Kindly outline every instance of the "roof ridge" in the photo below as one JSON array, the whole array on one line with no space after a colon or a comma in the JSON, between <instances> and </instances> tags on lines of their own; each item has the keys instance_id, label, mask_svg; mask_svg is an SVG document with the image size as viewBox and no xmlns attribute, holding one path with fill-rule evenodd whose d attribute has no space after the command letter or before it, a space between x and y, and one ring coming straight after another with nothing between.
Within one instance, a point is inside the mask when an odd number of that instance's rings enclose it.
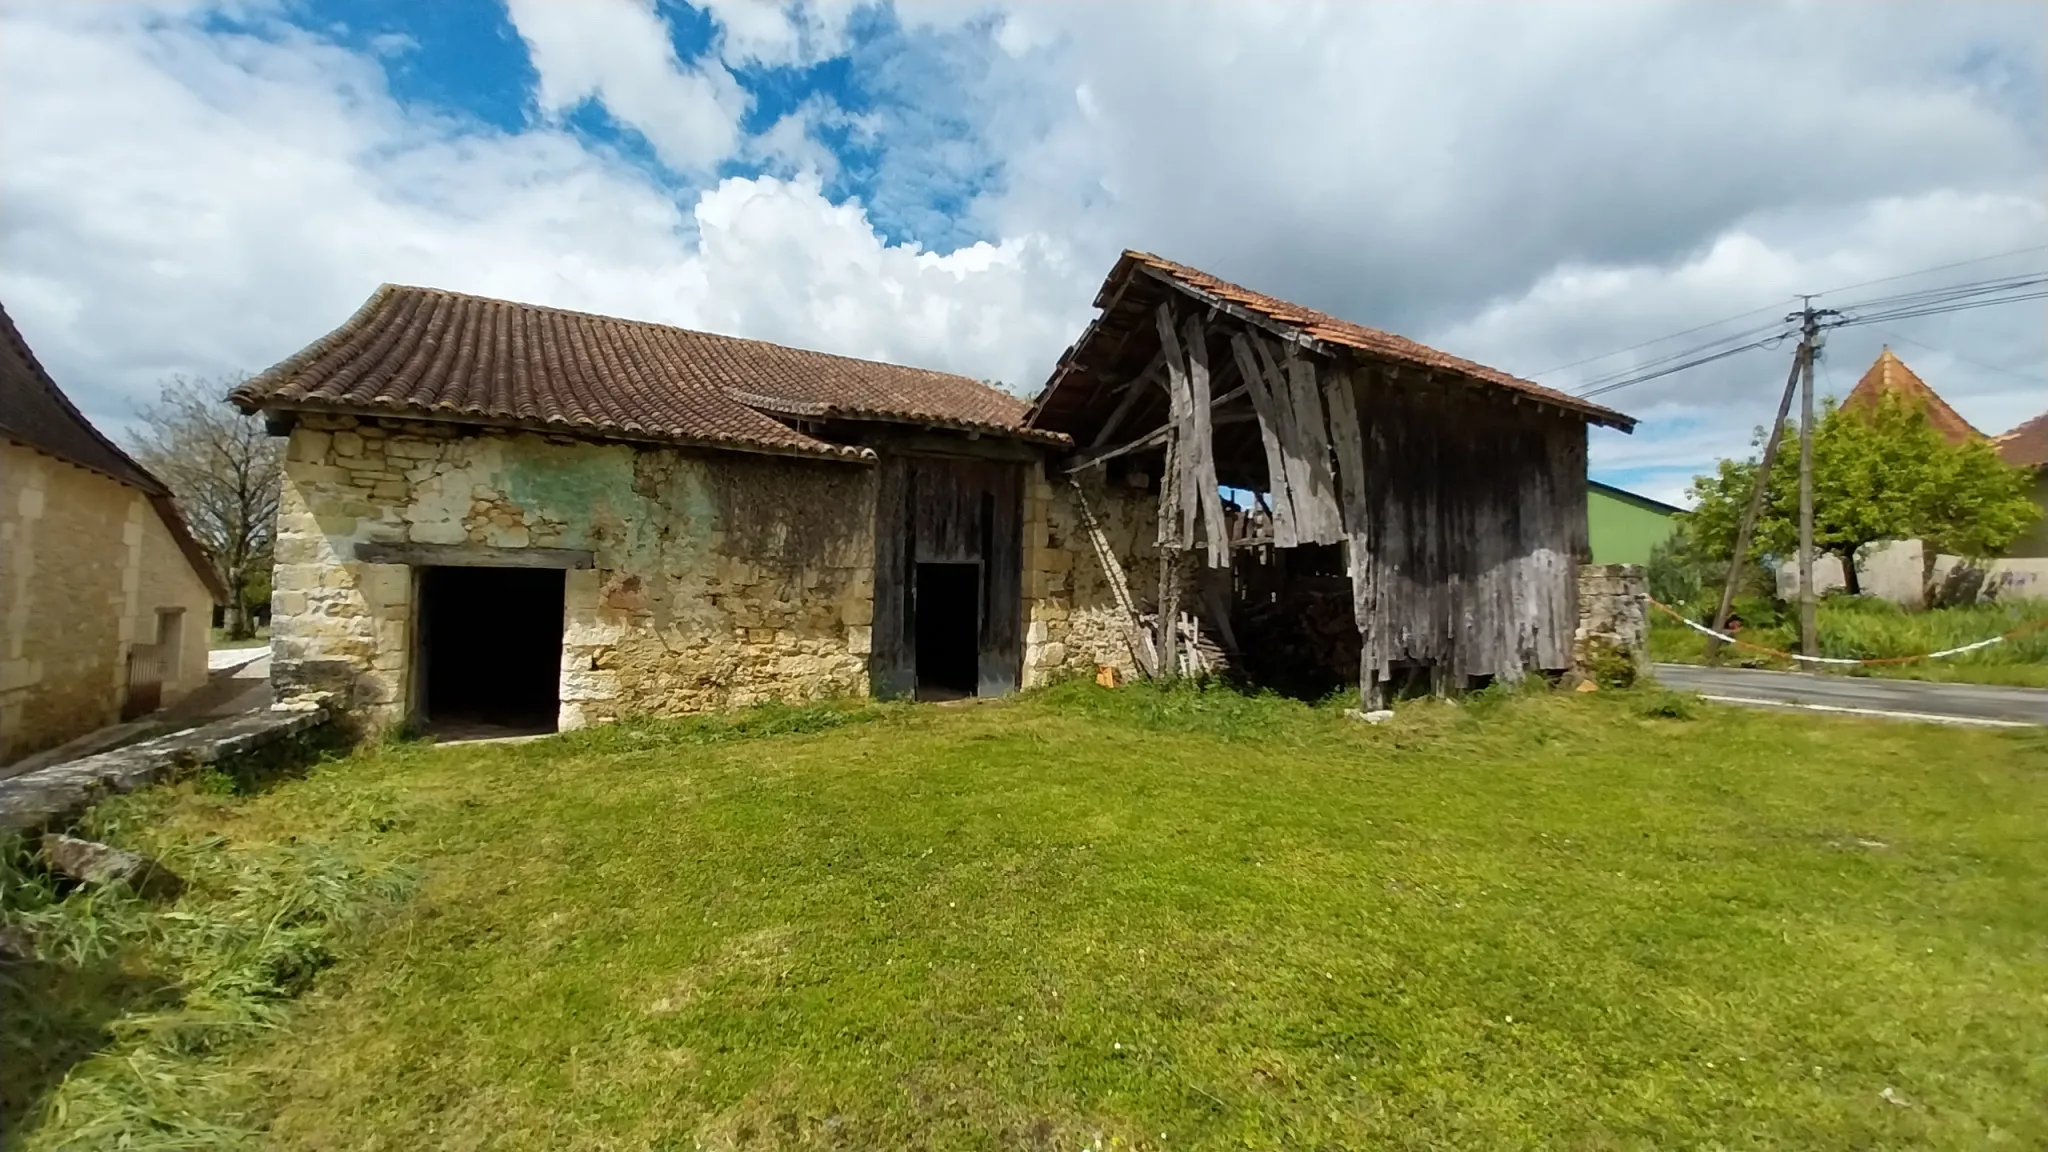
<instances>
[{"instance_id":1,"label":"roof ridge","mask_svg":"<svg viewBox=\"0 0 2048 1152\"><path fill-rule=\"evenodd\" d=\"M920 366L847 355L755 338L630 317L626 317L423 285L386 283L380 289L421 292L446 298L469 300L506 306L528 311L584 318L604 323L642 327L737 342L858 364L879 366L897 370L920 372L950 379L974 383L1000 395L1020 399L973 376Z\"/></svg>"}]
</instances>

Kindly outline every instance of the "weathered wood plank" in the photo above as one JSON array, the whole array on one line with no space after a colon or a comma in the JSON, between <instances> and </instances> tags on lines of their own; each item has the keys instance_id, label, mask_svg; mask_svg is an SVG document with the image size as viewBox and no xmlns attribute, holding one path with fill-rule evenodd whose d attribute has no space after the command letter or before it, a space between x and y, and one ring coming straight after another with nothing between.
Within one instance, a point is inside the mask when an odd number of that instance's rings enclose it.
<instances>
[{"instance_id":1,"label":"weathered wood plank","mask_svg":"<svg viewBox=\"0 0 2048 1152\"><path fill-rule=\"evenodd\" d=\"M1191 418L1186 363L1180 348L1169 302L1161 302L1155 313L1161 347L1166 355L1170 408L1167 420L1166 465L1162 478L1158 517L1158 544L1163 548L1180 548L1190 541L1193 533L1194 495L1187 474Z\"/></svg>"},{"instance_id":2,"label":"weathered wood plank","mask_svg":"<svg viewBox=\"0 0 2048 1152\"><path fill-rule=\"evenodd\" d=\"M1315 361L1304 355L1290 353L1285 366L1294 405L1296 427L1302 436L1301 449L1306 458L1316 532L1315 540L1320 543L1338 543L1344 538L1343 525L1331 460L1330 445Z\"/></svg>"},{"instance_id":3,"label":"weathered wood plank","mask_svg":"<svg viewBox=\"0 0 2048 1152\"><path fill-rule=\"evenodd\" d=\"M1297 542L1286 462L1281 450L1278 430L1281 418L1277 405L1244 335L1238 332L1231 337L1233 355L1258 417L1261 442L1267 463L1269 492L1267 498L1274 544L1283 548L1294 547Z\"/></svg>"},{"instance_id":4,"label":"weathered wood plank","mask_svg":"<svg viewBox=\"0 0 2048 1152\"><path fill-rule=\"evenodd\" d=\"M870 692L879 699L905 698L915 692L915 670L912 619L914 521L911 517L910 476L905 458L891 454L882 457L877 472L873 598L869 668Z\"/></svg>"},{"instance_id":5,"label":"weathered wood plank","mask_svg":"<svg viewBox=\"0 0 2048 1152\"><path fill-rule=\"evenodd\" d=\"M1231 555L1214 458L1214 433L1212 421L1211 376L1207 348L1208 336L1199 314L1189 316L1184 325L1189 372L1191 441L1195 450L1191 479L1197 497L1201 534L1207 546L1209 567L1228 568Z\"/></svg>"},{"instance_id":6,"label":"weathered wood plank","mask_svg":"<svg viewBox=\"0 0 2048 1152\"><path fill-rule=\"evenodd\" d=\"M355 560L366 563L445 567L491 567L537 569L590 569L594 567L594 555L591 550L530 547L492 547L462 544L452 545L435 544L362 542L354 545Z\"/></svg>"}]
</instances>

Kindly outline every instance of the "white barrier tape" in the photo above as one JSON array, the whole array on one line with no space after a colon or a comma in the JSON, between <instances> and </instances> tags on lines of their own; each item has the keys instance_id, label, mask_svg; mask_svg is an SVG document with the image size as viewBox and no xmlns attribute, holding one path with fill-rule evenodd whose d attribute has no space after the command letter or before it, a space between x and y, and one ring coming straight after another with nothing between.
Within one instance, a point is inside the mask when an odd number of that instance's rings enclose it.
<instances>
[{"instance_id":1,"label":"white barrier tape","mask_svg":"<svg viewBox=\"0 0 2048 1152\"><path fill-rule=\"evenodd\" d=\"M1996 636L1970 644L1927 654L1911 659L1934 659L1957 655L1985 648L2003 642L2006 636ZM1894 660L1878 661L1850 658L1837 658L1810 656L1792 653L1776 653L1797 661L1812 663L1849 666L1881 662L1899 662ZM1728 644L1743 643L1730 636L1715 631L1708 627L1681 616L1680 620L1689 627L1703 634Z\"/></svg>"}]
</instances>

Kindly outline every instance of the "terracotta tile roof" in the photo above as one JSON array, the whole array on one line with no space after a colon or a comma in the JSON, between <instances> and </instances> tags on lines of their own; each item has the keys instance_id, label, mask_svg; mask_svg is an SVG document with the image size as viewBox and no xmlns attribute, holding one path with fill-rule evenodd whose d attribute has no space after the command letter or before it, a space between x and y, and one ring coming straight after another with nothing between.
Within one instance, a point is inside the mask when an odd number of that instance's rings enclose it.
<instances>
[{"instance_id":1,"label":"terracotta tile roof","mask_svg":"<svg viewBox=\"0 0 2048 1152\"><path fill-rule=\"evenodd\" d=\"M232 398L247 410L263 408L350 411L536 428L599 437L710 445L765 452L838 458L867 458L869 450L830 443L794 430L768 415L894 421L951 427L1045 440L1062 439L1024 427L1025 402L969 377L849 358L667 326L416 287L384 285L340 328L238 388Z\"/></svg>"},{"instance_id":2,"label":"terracotta tile roof","mask_svg":"<svg viewBox=\"0 0 2048 1152\"><path fill-rule=\"evenodd\" d=\"M96 429L65 395L36 357L4 307L0 305L0 434L48 455L108 477L143 493L204 585L217 603L227 599L227 592L206 553L177 512L169 488Z\"/></svg>"},{"instance_id":3,"label":"terracotta tile roof","mask_svg":"<svg viewBox=\"0 0 2048 1152\"><path fill-rule=\"evenodd\" d=\"M1983 435L1949 405L1886 346L1842 403L1843 410L1874 406L1880 397L1887 394L1897 395L1923 408L1931 425L1946 439L1954 444L1985 439Z\"/></svg>"},{"instance_id":4,"label":"terracotta tile roof","mask_svg":"<svg viewBox=\"0 0 2048 1152\"><path fill-rule=\"evenodd\" d=\"M1273 321L1296 328L1305 335L1326 343L1348 347L1391 361L1446 371L1533 396L1585 416L1591 422L1630 431L1636 420L1617 411L1441 351L1400 336L1355 324L1229 283L1208 274L1149 253L1127 250L1109 279L1114 282L1129 262L1162 273L1184 288L1233 304ZM1098 308L1106 303L1107 284L1104 296L1097 297Z\"/></svg>"},{"instance_id":5,"label":"terracotta tile roof","mask_svg":"<svg viewBox=\"0 0 2048 1152\"><path fill-rule=\"evenodd\" d=\"M1993 439L1992 443L2006 463L2022 467L2048 467L2048 411Z\"/></svg>"}]
</instances>

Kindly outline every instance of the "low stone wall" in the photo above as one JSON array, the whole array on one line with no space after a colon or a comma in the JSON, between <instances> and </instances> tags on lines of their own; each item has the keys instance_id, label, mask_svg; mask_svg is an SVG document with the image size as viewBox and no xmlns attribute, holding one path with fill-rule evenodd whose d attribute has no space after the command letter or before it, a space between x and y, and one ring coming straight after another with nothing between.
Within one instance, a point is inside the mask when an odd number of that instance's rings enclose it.
<instances>
[{"instance_id":1,"label":"low stone wall","mask_svg":"<svg viewBox=\"0 0 2048 1152\"><path fill-rule=\"evenodd\" d=\"M1636 564L1582 565L1578 574L1578 623L1574 640L1574 671L1583 676L1596 676L1602 666L1619 658L1628 662L1638 674L1649 669L1648 634L1648 594L1645 568Z\"/></svg>"},{"instance_id":2,"label":"low stone wall","mask_svg":"<svg viewBox=\"0 0 2048 1152\"><path fill-rule=\"evenodd\" d=\"M120 749L48 767L0 781L0 831L25 832L67 824L107 795L124 792L249 754L330 723L334 719L325 697L307 697Z\"/></svg>"}]
</instances>

